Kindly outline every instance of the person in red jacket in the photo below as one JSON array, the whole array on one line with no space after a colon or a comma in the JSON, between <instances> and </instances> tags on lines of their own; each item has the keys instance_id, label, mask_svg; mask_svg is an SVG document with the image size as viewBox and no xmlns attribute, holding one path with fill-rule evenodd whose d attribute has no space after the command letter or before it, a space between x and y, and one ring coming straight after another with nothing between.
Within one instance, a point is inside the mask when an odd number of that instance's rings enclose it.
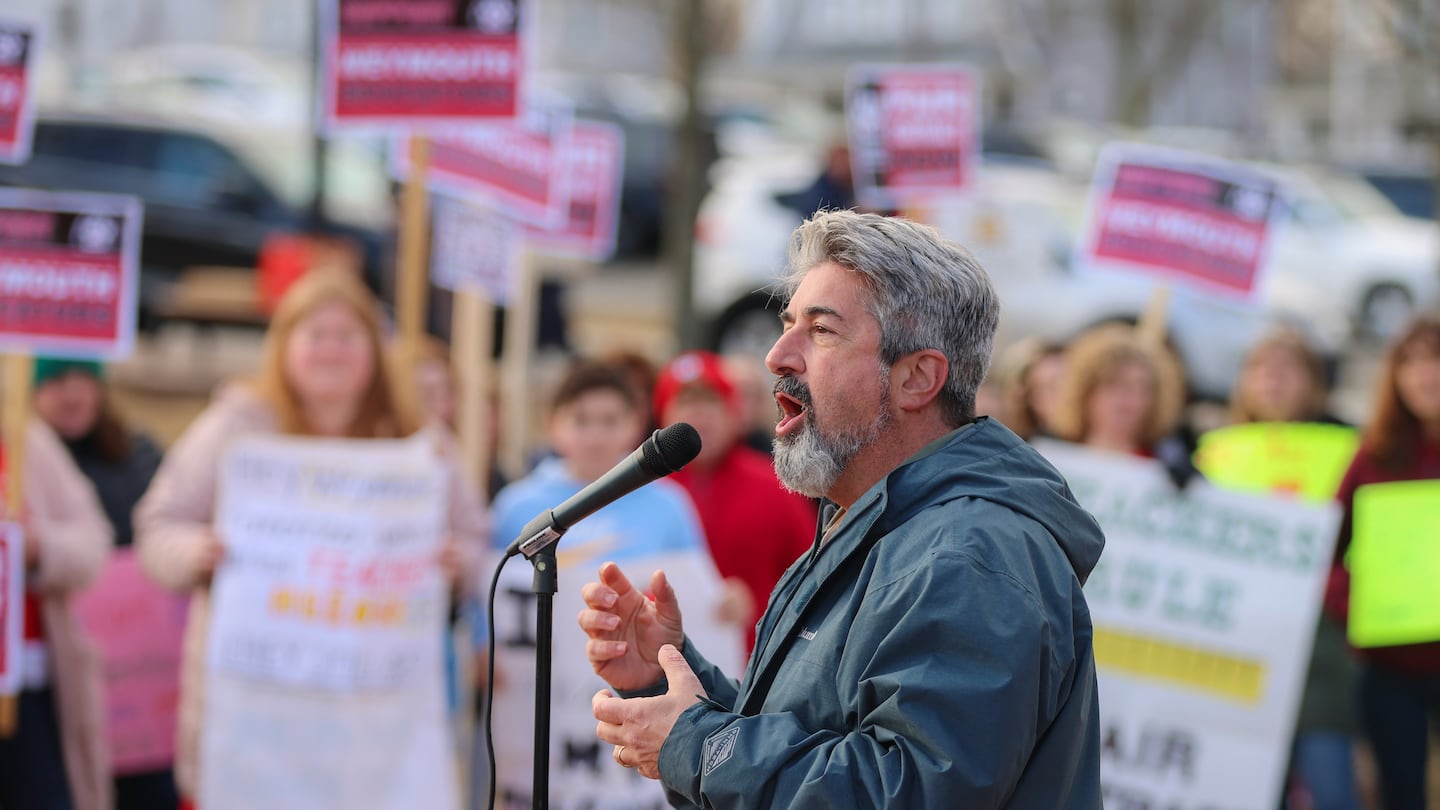
<instances>
[{"instance_id":1,"label":"person in red jacket","mask_svg":"<svg viewBox=\"0 0 1440 810\"><path fill-rule=\"evenodd\" d=\"M1352 539L1353 511L1356 490L1361 486L1398 481L1440 479L1440 314L1418 317L1388 349L1377 378L1377 396L1371 418L1362 435L1361 446L1343 480L1338 496L1345 510L1326 599L1326 611L1340 621L1348 618L1350 577L1343 561ZM1440 724L1440 640L1427 643L1360 649L1363 662L1360 689L1362 721L1377 756L1384 810L1422 810L1426 807L1427 717Z\"/></svg>"},{"instance_id":2,"label":"person in red jacket","mask_svg":"<svg viewBox=\"0 0 1440 810\"><path fill-rule=\"evenodd\" d=\"M692 350L676 357L658 374L653 395L655 414L663 426L686 421L694 426L702 439L702 450L695 460L671 477L685 487L697 509L714 562L722 576L742 580L751 597L750 614L745 620L747 653L754 645L754 622L784 570L809 549L814 537L816 510L811 500L785 490L777 478L769 456L744 444L745 426L735 387L718 355Z\"/></svg>"}]
</instances>

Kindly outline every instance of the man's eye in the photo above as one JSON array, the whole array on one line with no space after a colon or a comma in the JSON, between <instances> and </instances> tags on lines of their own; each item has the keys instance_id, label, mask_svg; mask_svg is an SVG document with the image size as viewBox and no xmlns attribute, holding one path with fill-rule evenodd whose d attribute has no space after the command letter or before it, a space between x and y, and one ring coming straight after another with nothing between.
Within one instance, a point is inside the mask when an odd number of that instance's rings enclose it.
<instances>
[{"instance_id":1,"label":"man's eye","mask_svg":"<svg viewBox=\"0 0 1440 810\"><path fill-rule=\"evenodd\" d=\"M824 324L812 324L811 330L813 333L820 334L827 334L831 332Z\"/></svg>"}]
</instances>

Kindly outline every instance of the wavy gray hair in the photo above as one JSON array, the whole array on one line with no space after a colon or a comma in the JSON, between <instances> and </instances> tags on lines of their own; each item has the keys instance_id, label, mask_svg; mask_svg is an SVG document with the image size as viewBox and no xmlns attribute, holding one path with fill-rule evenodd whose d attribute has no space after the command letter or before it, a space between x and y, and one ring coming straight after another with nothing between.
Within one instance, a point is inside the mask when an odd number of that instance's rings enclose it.
<instances>
[{"instance_id":1,"label":"wavy gray hair","mask_svg":"<svg viewBox=\"0 0 1440 810\"><path fill-rule=\"evenodd\" d=\"M956 427L975 418L975 395L988 370L999 317L999 301L987 273L967 248L943 238L936 229L903 219L839 210L817 213L796 229L792 237L787 270L779 284L787 302L808 272L820 264L832 261L859 275L870 291L868 309L881 325L880 359L889 367L906 354L925 349L939 350L948 360L950 370L939 399L946 422Z\"/></svg>"}]
</instances>

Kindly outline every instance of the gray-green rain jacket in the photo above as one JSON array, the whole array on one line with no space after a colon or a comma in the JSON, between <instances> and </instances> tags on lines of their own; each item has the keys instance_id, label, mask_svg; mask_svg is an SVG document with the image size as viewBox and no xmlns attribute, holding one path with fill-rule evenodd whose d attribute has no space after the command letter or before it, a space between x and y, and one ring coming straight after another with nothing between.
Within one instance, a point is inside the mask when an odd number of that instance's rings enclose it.
<instances>
[{"instance_id":1,"label":"gray-green rain jacket","mask_svg":"<svg viewBox=\"0 0 1440 810\"><path fill-rule=\"evenodd\" d=\"M1074 500L1063 478L1047 461L997 421L981 419L930 444L855 502L834 534L791 567L776 587L758 627L756 650L741 683L728 679L687 642L685 654L710 696L682 714L662 747L659 766L669 799L675 807L754 808L1021 808L1029 810L1092 810L1100 807L1098 710L1091 621L1081 588L1105 544L1099 525Z\"/></svg>"}]
</instances>

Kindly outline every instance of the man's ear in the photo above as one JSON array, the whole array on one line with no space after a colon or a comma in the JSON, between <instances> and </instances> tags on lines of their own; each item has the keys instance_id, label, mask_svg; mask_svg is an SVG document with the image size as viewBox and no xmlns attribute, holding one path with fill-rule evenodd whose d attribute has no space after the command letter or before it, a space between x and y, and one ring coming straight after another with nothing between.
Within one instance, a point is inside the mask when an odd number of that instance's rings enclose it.
<instances>
[{"instance_id":1,"label":"man's ear","mask_svg":"<svg viewBox=\"0 0 1440 810\"><path fill-rule=\"evenodd\" d=\"M939 396L948 378L949 366L947 358L938 350L927 349L909 353L896 362L891 369L891 399L902 411L917 411L926 408Z\"/></svg>"}]
</instances>

